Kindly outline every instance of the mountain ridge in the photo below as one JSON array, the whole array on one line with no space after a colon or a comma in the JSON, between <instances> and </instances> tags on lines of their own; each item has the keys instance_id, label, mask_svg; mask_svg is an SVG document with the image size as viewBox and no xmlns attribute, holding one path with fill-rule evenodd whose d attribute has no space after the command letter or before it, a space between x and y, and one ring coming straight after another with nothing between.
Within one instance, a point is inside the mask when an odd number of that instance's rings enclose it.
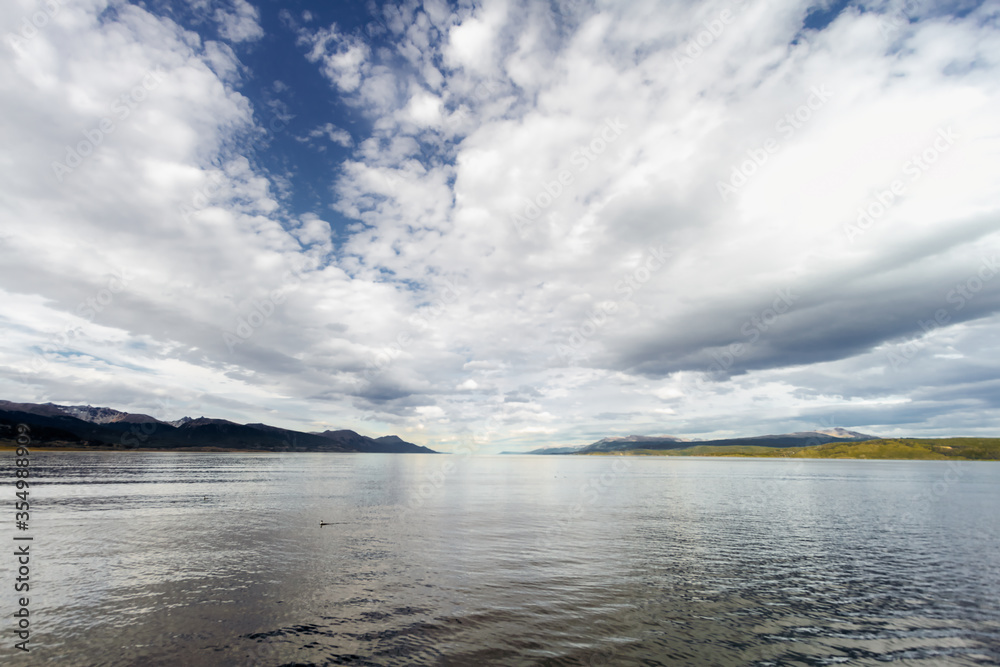
<instances>
[{"instance_id":1,"label":"mountain ridge","mask_svg":"<svg viewBox=\"0 0 1000 667\"><path fill-rule=\"evenodd\" d=\"M626 452L636 450L669 450L684 449L694 446L720 447L747 446L786 448L825 444L832 442L842 442L861 441L878 439L878 436L865 434L837 427L812 431L708 440L703 440L669 435L653 436L632 435L628 436L612 436L604 438L588 445L568 446L552 446L521 452L502 452L506 454L558 455L566 455L617 452Z\"/></svg>"},{"instance_id":2,"label":"mountain ridge","mask_svg":"<svg viewBox=\"0 0 1000 667\"><path fill-rule=\"evenodd\" d=\"M63 406L52 403L36 404L0 400L0 440L13 440L17 423L30 426L33 443L37 446L67 447L97 450L112 449L189 450L231 450L377 453L438 453L428 448L408 442L394 435L371 438L349 430L327 431L319 434L296 431L260 423L240 424L228 420L203 417L194 418L186 417L170 422L158 420L148 415L92 406Z\"/></svg>"}]
</instances>

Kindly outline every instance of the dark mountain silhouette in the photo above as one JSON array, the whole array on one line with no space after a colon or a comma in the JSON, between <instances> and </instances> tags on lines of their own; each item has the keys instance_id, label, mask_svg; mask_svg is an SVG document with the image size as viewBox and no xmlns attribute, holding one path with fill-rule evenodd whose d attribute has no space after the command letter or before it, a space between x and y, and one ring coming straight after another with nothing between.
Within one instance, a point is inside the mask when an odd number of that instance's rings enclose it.
<instances>
[{"instance_id":1,"label":"dark mountain silhouette","mask_svg":"<svg viewBox=\"0 0 1000 667\"><path fill-rule=\"evenodd\" d=\"M187 417L171 422L160 421L148 415L87 406L62 406L50 403L38 404L0 401L0 440L11 440L16 437L15 425L24 423L29 426L32 445L98 449L214 450L221 449L296 452L436 453L431 449L404 441L396 436L370 438L349 430L329 431L321 434L300 432L259 423L239 424L226 420L201 417L193 419Z\"/></svg>"}]
</instances>

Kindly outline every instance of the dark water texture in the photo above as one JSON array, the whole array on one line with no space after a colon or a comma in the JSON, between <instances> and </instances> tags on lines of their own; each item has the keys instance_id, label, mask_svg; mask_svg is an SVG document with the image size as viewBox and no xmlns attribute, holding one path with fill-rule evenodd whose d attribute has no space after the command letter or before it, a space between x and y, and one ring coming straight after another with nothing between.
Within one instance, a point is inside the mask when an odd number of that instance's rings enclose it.
<instances>
[{"instance_id":1,"label":"dark water texture","mask_svg":"<svg viewBox=\"0 0 1000 667\"><path fill-rule=\"evenodd\" d=\"M967 665L1000 664L1000 464L988 462L814 461L667 458L293 454L50 453L33 455L30 655L13 650L13 556L4 557L0 662L5 665L723 665ZM5 543L13 545L13 483L4 475L12 507L1 518Z\"/></svg>"}]
</instances>

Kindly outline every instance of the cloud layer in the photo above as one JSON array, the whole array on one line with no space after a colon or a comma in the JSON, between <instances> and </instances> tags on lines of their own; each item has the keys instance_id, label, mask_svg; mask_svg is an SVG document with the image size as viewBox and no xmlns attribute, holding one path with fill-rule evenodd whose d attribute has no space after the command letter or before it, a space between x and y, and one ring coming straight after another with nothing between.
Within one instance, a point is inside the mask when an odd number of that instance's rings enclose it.
<instances>
[{"instance_id":1,"label":"cloud layer","mask_svg":"<svg viewBox=\"0 0 1000 667\"><path fill-rule=\"evenodd\" d=\"M610 434L663 433L716 437L837 425L888 435L996 434L998 428L1000 296L998 14L995 4L962 9L849 6L820 26L809 3L515 3L386 5L357 26L284 12L271 27L248 2L192 3L193 21L118 2L55 2L42 21L33 2L8 3L2 11L0 236L2 328L0 389L12 400L50 400L149 411L168 395L179 416L186 412L319 429L337 426L377 433L392 431L442 450L472 440L482 451L590 441ZM280 39L294 48L297 67L314 71L359 123L332 116L288 138L319 151L347 151L325 180L334 208L303 211L290 204L297 173L278 173L261 162L288 118L244 86L255 77L244 54Z\"/></svg>"}]
</instances>

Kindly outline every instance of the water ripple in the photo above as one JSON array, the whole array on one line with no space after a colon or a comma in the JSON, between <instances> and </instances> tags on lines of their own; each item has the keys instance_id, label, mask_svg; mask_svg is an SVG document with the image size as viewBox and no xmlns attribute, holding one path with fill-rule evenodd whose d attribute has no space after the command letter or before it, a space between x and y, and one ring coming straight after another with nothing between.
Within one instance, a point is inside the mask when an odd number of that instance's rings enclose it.
<instances>
[{"instance_id":1,"label":"water ripple","mask_svg":"<svg viewBox=\"0 0 1000 667\"><path fill-rule=\"evenodd\" d=\"M976 464L917 514L912 503L944 479L945 467L931 462L806 461L793 470L779 461L636 460L622 473L604 459L500 457L460 460L443 484L431 485L441 456L68 453L39 455L32 498L37 551L31 600L38 618L31 663L74 665L505 665L590 666L603 665L835 665L839 664L1000 665L1000 465ZM5 645L0 650L3 665L29 665Z\"/></svg>"}]
</instances>

